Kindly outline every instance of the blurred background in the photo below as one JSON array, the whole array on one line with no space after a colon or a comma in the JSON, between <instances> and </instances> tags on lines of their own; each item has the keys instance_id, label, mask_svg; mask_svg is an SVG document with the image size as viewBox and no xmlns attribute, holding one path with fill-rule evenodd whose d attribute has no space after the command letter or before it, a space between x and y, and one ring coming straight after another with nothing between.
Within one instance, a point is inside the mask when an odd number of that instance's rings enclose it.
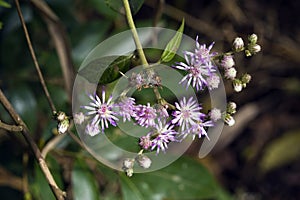
<instances>
[{"instance_id":1,"label":"blurred background","mask_svg":"<svg viewBox=\"0 0 300 200\"><path fill-rule=\"evenodd\" d=\"M95 160L68 135L62 137L58 143L51 147L47 155L47 162L58 184L68 193L69 199L249 199L300 199L300 79L300 28L299 18L300 1L287 1L205 0L200 1L186 0L146 0L140 2L141 7L134 16L136 27L159 26L177 30L183 17L186 23L184 33L193 38L199 35L199 42L209 44L215 40L214 51L226 51L230 49L233 39L238 36L245 38L255 32L259 37L258 42L262 47L262 52L250 58L240 55L236 57L236 67L240 73L247 72L252 75L252 80L243 93L233 93L229 82L227 88L228 99L238 103L238 111L235 116L236 126L224 128L221 138L213 151L203 159L198 159L198 152L201 141L195 141L184 156L172 165L159 171L145 174L135 174L131 179L104 166ZM71 103L72 83L82 61L95 46L107 38L128 28L125 18L122 14L121 1L105 0L49 0L45 1L34 0L20 2L38 60L56 107L71 113ZM32 135L40 148L44 149L54 138L56 132L56 122L51 119L51 111L43 94L28 48L14 2L6 1L10 6L5 4L0 9L0 19L2 28L0 32L0 86L17 111L29 127ZM22 135L18 133L10 133L0 129L0 199L55 199L49 188ZM0 120L12 124L12 121L4 109L0 106ZM191 167L187 171L183 164L187 164Z\"/></svg>"}]
</instances>

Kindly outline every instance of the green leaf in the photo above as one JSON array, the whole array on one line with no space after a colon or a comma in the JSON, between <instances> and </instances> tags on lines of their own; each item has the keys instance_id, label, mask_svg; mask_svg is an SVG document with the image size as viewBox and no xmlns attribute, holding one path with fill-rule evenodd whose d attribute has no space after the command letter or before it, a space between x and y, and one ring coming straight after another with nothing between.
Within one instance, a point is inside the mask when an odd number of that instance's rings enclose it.
<instances>
[{"instance_id":1,"label":"green leaf","mask_svg":"<svg viewBox=\"0 0 300 200\"><path fill-rule=\"evenodd\" d=\"M107 84L112 82L119 78L122 75L118 72L122 72L125 73L130 69L131 63L131 58L134 56L131 54L132 55L124 56L110 56L95 60L90 63L82 69L78 73L85 78L90 82L92 83Z\"/></svg>"},{"instance_id":2,"label":"green leaf","mask_svg":"<svg viewBox=\"0 0 300 200\"><path fill-rule=\"evenodd\" d=\"M184 28L184 18L180 27L177 31L174 37L170 40L165 49L161 57L161 62L168 62L172 60L176 54L177 51L180 45Z\"/></svg>"},{"instance_id":3,"label":"green leaf","mask_svg":"<svg viewBox=\"0 0 300 200\"><path fill-rule=\"evenodd\" d=\"M0 6L7 8L11 8L11 5L8 3L2 0L0 0Z\"/></svg>"},{"instance_id":4,"label":"green leaf","mask_svg":"<svg viewBox=\"0 0 300 200\"><path fill-rule=\"evenodd\" d=\"M105 0L106 3L108 7L112 8L111 9L116 11L122 14L124 14L123 9L123 1L121 0ZM130 10L131 8L132 15L135 15L140 9L144 2L144 0L129 0Z\"/></svg>"},{"instance_id":5,"label":"green leaf","mask_svg":"<svg viewBox=\"0 0 300 200\"><path fill-rule=\"evenodd\" d=\"M300 139L300 130L295 130L283 134L283 136L276 139L269 144L266 148L263 155L260 163L260 167L263 172L266 172L272 170L272 169L280 167L293 161L299 158L300 154L300 145L299 147Z\"/></svg>"},{"instance_id":6,"label":"green leaf","mask_svg":"<svg viewBox=\"0 0 300 200\"><path fill-rule=\"evenodd\" d=\"M104 72L99 82L99 84L105 84L110 83L121 77L120 71L124 73L130 69L131 61L131 59L133 55L128 55L130 56L121 56L119 57L109 65L109 66Z\"/></svg>"},{"instance_id":7,"label":"green leaf","mask_svg":"<svg viewBox=\"0 0 300 200\"><path fill-rule=\"evenodd\" d=\"M72 172L72 178L73 194L73 198L76 200L83 200L81 199L88 200L94 200L99 199L99 195L100 197L98 186L96 180L93 175L92 173L87 166L84 161L77 160L74 164L74 166Z\"/></svg>"},{"instance_id":8,"label":"green leaf","mask_svg":"<svg viewBox=\"0 0 300 200\"><path fill-rule=\"evenodd\" d=\"M123 199L126 200L139 199L144 200L157 199L157 200L168 199L229 199L228 195L222 189L216 182L211 174L198 162L194 160L183 157L164 169L148 173L140 174L135 174L130 178L123 174L120 177L122 189Z\"/></svg>"}]
</instances>

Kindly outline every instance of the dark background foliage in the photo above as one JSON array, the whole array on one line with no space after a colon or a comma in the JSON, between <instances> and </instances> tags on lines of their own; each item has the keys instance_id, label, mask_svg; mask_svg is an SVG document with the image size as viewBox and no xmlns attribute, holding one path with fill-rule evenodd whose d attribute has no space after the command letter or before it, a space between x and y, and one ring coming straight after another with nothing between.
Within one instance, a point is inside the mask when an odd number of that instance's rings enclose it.
<instances>
[{"instance_id":1,"label":"dark background foliage","mask_svg":"<svg viewBox=\"0 0 300 200\"><path fill-rule=\"evenodd\" d=\"M300 99L300 58L299 1L266 1L226 0L220 1L166 0L164 6L160 7L162 1L147 0L134 17L137 27L150 26L154 25L177 29L184 16L186 24L184 33L194 38L198 35L201 43L216 42L215 51L227 50L236 36L246 38L248 34L256 33L259 37L258 43L262 45L262 52L250 59L239 56L235 59L240 73L245 72L251 73L253 79L243 93L234 93L228 84L228 99L236 101L239 107L236 117L236 126L224 129L218 144L210 155L201 160L197 158L199 142L195 142L186 153L185 157L170 167L152 174L135 175L132 180L105 167L96 161L71 139L67 136L47 155L47 162L59 185L68 192L70 198L85 199L152 199L150 195L160 194L167 199L225 199L231 197L237 199L300 199L300 147L299 103ZM51 112L45 98L33 65L13 1L12 8L0 8L0 14L3 27L0 33L0 85L17 111L28 125L37 144L42 148L54 137L56 123L51 118ZM86 1L74 0L48 0L47 3L59 18L67 33L73 63L76 71L89 51L100 42L116 33L128 29L124 16L108 8L104 0L90 0ZM30 191L32 199L53 199L47 184L24 140L20 134L7 132L0 129L0 199L21 199L24 191ZM28 1L21 1L21 5L37 56L55 104L59 109L71 113L71 104L65 89L61 66L55 45L40 12ZM185 189L181 196L171 190L178 184L172 175L177 175L185 180L184 185L195 184L195 188ZM198 179L188 178L194 176L180 168L180 163L187 163L191 165L191 171L197 174ZM11 124L12 122L5 110L0 106L0 120ZM158 186L152 181L163 175L168 178L162 180L163 184ZM140 189L143 182L149 183L149 189Z\"/></svg>"}]
</instances>

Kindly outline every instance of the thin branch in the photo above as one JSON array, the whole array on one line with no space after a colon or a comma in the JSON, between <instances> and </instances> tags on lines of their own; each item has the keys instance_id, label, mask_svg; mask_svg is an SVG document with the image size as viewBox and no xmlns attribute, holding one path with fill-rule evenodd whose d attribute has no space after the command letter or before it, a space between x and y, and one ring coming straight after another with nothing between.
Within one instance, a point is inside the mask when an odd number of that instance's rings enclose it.
<instances>
[{"instance_id":1,"label":"thin branch","mask_svg":"<svg viewBox=\"0 0 300 200\"><path fill-rule=\"evenodd\" d=\"M2 128L8 131L13 132L19 132L23 130L23 127L22 126L10 125L3 123L0 119L0 128Z\"/></svg>"},{"instance_id":2,"label":"thin branch","mask_svg":"<svg viewBox=\"0 0 300 200\"><path fill-rule=\"evenodd\" d=\"M44 79L40 68L34 51L30 38L26 25L24 19L22 12L20 7L19 0L15 0L16 5L18 14L23 28L24 32L32 58L36 69L42 86L47 99L53 113L57 112L54 104L51 98Z\"/></svg>"},{"instance_id":3,"label":"thin branch","mask_svg":"<svg viewBox=\"0 0 300 200\"><path fill-rule=\"evenodd\" d=\"M29 145L41 169L44 174L49 185L56 198L56 199L61 200L65 199L65 192L60 189L57 185L45 161L41 154L41 153L37 145L31 136L30 132L28 128L24 122L17 113L8 100L0 88L0 101L4 107L8 112L12 118L16 123L18 125L23 127L22 134L26 141Z\"/></svg>"},{"instance_id":4,"label":"thin branch","mask_svg":"<svg viewBox=\"0 0 300 200\"><path fill-rule=\"evenodd\" d=\"M49 141L44 148L43 148L41 153L44 158L46 158L46 157L48 153L49 152L56 147L59 142L67 135L65 134L61 134L59 135L58 135Z\"/></svg>"},{"instance_id":5,"label":"thin branch","mask_svg":"<svg viewBox=\"0 0 300 200\"><path fill-rule=\"evenodd\" d=\"M131 12L130 6L128 0L123 0L124 8L125 8L125 12L127 19L127 21L132 32L133 37L138 53L143 64L147 66L149 65L147 61L139 39L138 35L133 19Z\"/></svg>"}]
</instances>

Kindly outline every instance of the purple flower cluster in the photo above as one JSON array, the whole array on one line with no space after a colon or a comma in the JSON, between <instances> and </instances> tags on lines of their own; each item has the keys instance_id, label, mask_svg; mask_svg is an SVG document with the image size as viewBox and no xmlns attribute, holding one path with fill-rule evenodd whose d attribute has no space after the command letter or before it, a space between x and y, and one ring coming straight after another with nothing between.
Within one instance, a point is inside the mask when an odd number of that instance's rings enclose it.
<instances>
[{"instance_id":1,"label":"purple flower cluster","mask_svg":"<svg viewBox=\"0 0 300 200\"><path fill-rule=\"evenodd\" d=\"M200 45L198 41L198 36L196 39L196 47L193 53L188 51L184 52L185 62L180 62L174 67L178 69L183 70L188 72L186 76L185 75L179 83L185 83L187 89L190 85L198 90L204 90L206 86L209 89L213 89L218 87L220 81L220 77L218 76L216 72L217 67L215 66L212 58L218 54L215 52L211 52L212 46L213 48L214 43L207 47L206 48L206 44Z\"/></svg>"},{"instance_id":2,"label":"purple flower cluster","mask_svg":"<svg viewBox=\"0 0 300 200\"><path fill-rule=\"evenodd\" d=\"M201 135L208 137L205 128L213 125L213 121L205 121L206 115L200 112L202 108L192 96L188 100L184 97L179 103L175 102L175 110L170 116L167 110L167 106L160 105L151 106L149 102L147 105L135 105L135 98L123 96L115 103L112 100L112 96L110 96L106 102L105 95L105 91L103 90L102 95L102 99L99 98L97 94L89 95L90 101L88 105L81 107L88 111L85 114L85 118L91 118L90 122L86 125L85 131L89 136L94 136L105 130L110 124L116 127L118 120L123 120L123 122L132 120L139 126L152 129L147 135L141 137L139 143L142 149L153 151L154 149L158 153L161 151L165 152L170 142L178 142L180 141L189 135L191 135L194 139L197 134L200 139Z\"/></svg>"}]
</instances>

